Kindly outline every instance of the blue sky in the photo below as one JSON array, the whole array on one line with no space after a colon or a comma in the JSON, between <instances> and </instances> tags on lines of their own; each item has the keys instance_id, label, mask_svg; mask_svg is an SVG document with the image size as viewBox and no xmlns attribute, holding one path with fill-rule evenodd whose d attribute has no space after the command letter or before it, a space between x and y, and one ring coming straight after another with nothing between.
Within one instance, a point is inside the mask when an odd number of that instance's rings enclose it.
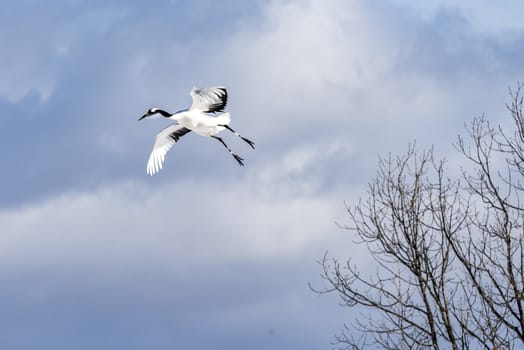
<instances>
[{"instance_id":1,"label":"blue sky","mask_svg":"<svg viewBox=\"0 0 524 350\"><path fill-rule=\"evenodd\" d=\"M317 262L327 250L340 259L351 257L365 265L369 261L361 247L353 245L351 234L335 225L346 220L344 205L365 196L366 184L375 172L378 155L403 152L415 138L420 148L435 145L436 154L449 158L451 167L461 161L451 145L466 123L484 112L494 123L509 123L507 88L524 79L524 25L520 19L524 5L517 1L412 1L305 0L255 1L143 1L7 0L0 11L0 140L4 165L0 177L0 348L5 349L328 349L333 338L357 313L339 307L336 296L317 297L308 289L307 282L321 284ZM152 105L174 111L190 105L189 89L193 86L226 85L233 128L257 143L255 152L232 135L224 135L232 149L247 160L242 169L216 141L189 134L169 152L162 173L150 178L145 171L155 133L167 124L162 119L136 121Z\"/></svg>"}]
</instances>

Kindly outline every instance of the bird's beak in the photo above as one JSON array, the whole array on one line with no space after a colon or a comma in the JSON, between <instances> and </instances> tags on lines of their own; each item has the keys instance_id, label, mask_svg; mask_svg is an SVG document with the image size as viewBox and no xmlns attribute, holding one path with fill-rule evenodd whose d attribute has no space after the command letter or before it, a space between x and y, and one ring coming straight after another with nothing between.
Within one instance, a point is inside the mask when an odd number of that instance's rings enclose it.
<instances>
[{"instance_id":1,"label":"bird's beak","mask_svg":"<svg viewBox=\"0 0 524 350\"><path fill-rule=\"evenodd\" d=\"M149 116L149 114L145 113L147 114L145 114L138 119L139 121Z\"/></svg>"}]
</instances>

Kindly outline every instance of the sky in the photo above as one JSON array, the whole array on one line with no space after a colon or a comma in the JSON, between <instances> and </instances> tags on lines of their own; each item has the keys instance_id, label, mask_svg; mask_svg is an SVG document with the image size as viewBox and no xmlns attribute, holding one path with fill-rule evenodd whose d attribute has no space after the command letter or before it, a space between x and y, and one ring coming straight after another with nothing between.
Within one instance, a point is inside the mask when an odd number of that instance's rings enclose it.
<instances>
[{"instance_id":1,"label":"sky","mask_svg":"<svg viewBox=\"0 0 524 350\"><path fill-rule=\"evenodd\" d=\"M344 206L366 196L366 184L374 177L379 155L402 154L414 140L420 150L434 145L436 156L449 158L451 167L461 162L452 144L468 122L484 113L494 123L508 124L508 87L524 80L524 24L520 19L524 3L517 1L318 0L218 1L157 0L153 1L6 0L0 13L0 146L3 164L0 180L0 341L1 349L130 349L330 349L335 336L358 314L340 306L336 295L317 296L307 285L323 286L317 261L328 251L331 256L366 265L371 261L362 246L356 245L351 233L338 227L349 220ZM172 148L159 175L147 176L146 163L157 132L169 123L161 118L137 121L152 106L174 111L190 106L192 86L227 86L233 128L256 143L255 151L232 134L222 134L232 149L246 160L241 168L217 141L189 134Z\"/></svg>"}]
</instances>

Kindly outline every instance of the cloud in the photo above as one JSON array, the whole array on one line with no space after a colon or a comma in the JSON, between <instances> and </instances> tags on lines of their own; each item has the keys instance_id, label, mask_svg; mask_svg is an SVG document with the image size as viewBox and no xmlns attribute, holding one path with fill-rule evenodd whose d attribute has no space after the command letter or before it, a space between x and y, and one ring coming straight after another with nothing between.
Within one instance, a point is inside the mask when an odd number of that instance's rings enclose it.
<instances>
[{"instance_id":1,"label":"cloud","mask_svg":"<svg viewBox=\"0 0 524 350\"><path fill-rule=\"evenodd\" d=\"M262 182L248 180L207 182L185 180L153 188L136 182L106 186L87 192L70 192L36 203L0 211L0 279L5 287L0 293L5 317L19 316L7 341L20 347L21 330L32 335L26 344L52 344L60 338L65 347L81 340L86 348L138 347L143 341L163 349L177 345L192 348L206 347L210 343L238 348L256 340L252 348L287 348L291 343L307 345L318 341L312 332L307 338L302 336L304 329L317 330L327 326L302 318L306 309L318 308L305 283L316 278L315 261L328 245L327 240L337 231L331 219L344 209L334 193L273 196L272 181L266 179ZM294 182L302 180L293 169ZM312 310L317 316L326 311ZM278 163L286 163L286 154ZM112 329L111 337L103 330Z\"/></svg>"},{"instance_id":2,"label":"cloud","mask_svg":"<svg viewBox=\"0 0 524 350\"><path fill-rule=\"evenodd\" d=\"M318 234L332 226L333 209L341 203L317 196L295 194L286 198L281 196L276 200L266 195L270 184L223 181L216 183L187 180L153 189L134 183L101 188L93 192L69 193L30 206L7 210L0 213L0 219L4 234L0 237L2 249L1 259L9 265L16 264L20 266L50 264L57 267L70 264L109 264L119 261L139 262L150 261L170 265L193 259L207 264L217 260L267 259L277 256L294 256L318 239ZM311 217L328 218L327 220L303 220Z\"/></svg>"},{"instance_id":3,"label":"cloud","mask_svg":"<svg viewBox=\"0 0 524 350\"><path fill-rule=\"evenodd\" d=\"M231 80L233 119L235 123L255 125L260 140L276 149L285 147L291 143L323 141L324 137L345 137L377 154L397 146L397 140L405 139L405 143L414 138L427 140L428 144L440 142L435 132L427 132L436 128L445 133L455 127L454 136L461 128L463 122L485 111L502 110L505 88L521 71L516 59L509 61L495 41L500 41L500 34L495 37L479 34L459 11L441 11L426 19L416 18L402 12L404 8L386 4L379 6L357 1L336 1L322 2L313 0L308 2L273 1L263 10L261 19L234 35L216 59L225 69L224 78ZM486 96L484 92L496 90L501 94ZM480 97L485 103L481 106L476 102Z\"/></svg>"}]
</instances>

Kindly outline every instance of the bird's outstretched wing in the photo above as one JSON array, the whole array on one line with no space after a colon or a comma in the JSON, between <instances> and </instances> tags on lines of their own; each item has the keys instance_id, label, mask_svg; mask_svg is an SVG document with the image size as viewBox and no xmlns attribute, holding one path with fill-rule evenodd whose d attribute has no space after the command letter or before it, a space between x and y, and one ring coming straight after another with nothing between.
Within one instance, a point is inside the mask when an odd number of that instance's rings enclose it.
<instances>
[{"instance_id":1,"label":"bird's outstretched wing","mask_svg":"<svg viewBox=\"0 0 524 350\"><path fill-rule=\"evenodd\" d=\"M151 176L160 171L162 168L165 157L166 154L173 145L184 135L191 131L191 130L181 126L178 124L172 124L159 132L156 137L155 143L147 164L147 173Z\"/></svg>"},{"instance_id":2,"label":"bird's outstretched wing","mask_svg":"<svg viewBox=\"0 0 524 350\"><path fill-rule=\"evenodd\" d=\"M193 101L191 106L188 110L199 110L203 112L209 113L214 112L219 112L223 111L226 106L228 97L227 90L223 87L197 88L194 87L190 93Z\"/></svg>"}]
</instances>

